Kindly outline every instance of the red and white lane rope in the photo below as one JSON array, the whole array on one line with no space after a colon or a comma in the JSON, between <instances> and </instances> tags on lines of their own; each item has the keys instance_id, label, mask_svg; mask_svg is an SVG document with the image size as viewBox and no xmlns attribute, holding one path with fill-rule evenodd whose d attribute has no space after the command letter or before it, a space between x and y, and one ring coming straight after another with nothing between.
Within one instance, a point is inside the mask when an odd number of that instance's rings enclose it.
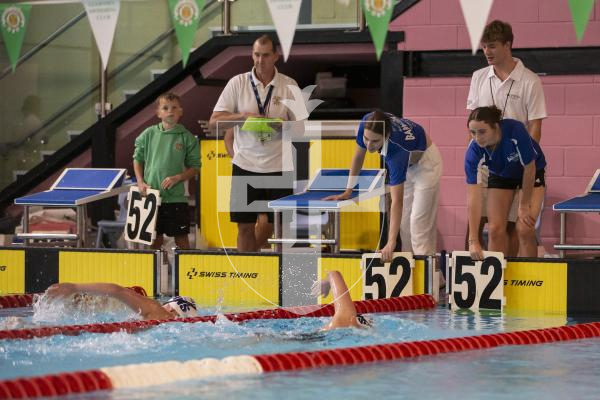
<instances>
[{"instance_id":1,"label":"red and white lane rope","mask_svg":"<svg viewBox=\"0 0 600 400\"><path fill-rule=\"evenodd\" d=\"M26 329L0 330L0 339L27 339L57 335L77 335L84 332L103 333L110 333L122 331L131 333L146 329L163 323L182 322L190 323L203 322L214 322L218 319L216 315L178 319L139 321L128 321L122 322L56 326ZM280 308L239 313L223 314L226 318L234 322L239 322L256 319L291 319L303 317L323 317L334 316L334 306L330 304L325 306L307 306L287 308ZM354 302L356 309L358 313L374 313L397 312L421 309L429 309L435 307L435 301L431 295L416 295L402 297L372 300L358 301Z\"/></svg>"},{"instance_id":2,"label":"red and white lane rope","mask_svg":"<svg viewBox=\"0 0 600 400\"><path fill-rule=\"evenodd\" d=\"M141 388L187 380L234 375L257 375L265 373L323 367L349 365L395 360L404 358L489 348L510 345L528 345L600 337L600 322L543 329L423 341L396 343L316 351L247 356L233 356L219 360L211 358L183 362L171 361L110 367L94 370L0 381L0 398L12 399L56 396L122 388Z\"/></svg>"}]
</instances>

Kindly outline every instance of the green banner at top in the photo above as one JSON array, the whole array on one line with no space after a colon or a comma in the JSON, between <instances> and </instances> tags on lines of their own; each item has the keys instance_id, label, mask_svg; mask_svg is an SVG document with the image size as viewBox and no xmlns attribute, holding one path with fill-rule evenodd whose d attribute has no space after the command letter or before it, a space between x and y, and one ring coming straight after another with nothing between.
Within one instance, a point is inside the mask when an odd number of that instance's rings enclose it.
<instances>
[{"instance_id":1,"label":"green banner at top","mask_svg":"<svg viewBox=\"0 0 600 400\"><path fill-rule=\"evenodd\" d=\"M395 0L361 0L361 4L369 30L376 50L377 60L380 59L384 46L393 9L396 2Z\"/></svg>"},{"instance_id":2,"label":"green banner at top","mask_svg":"<svg viewBox=\"0 0 600 400\"><path fill-rule=\"evenodd\" d=\"M3 5L0 4L0 28L2 32L2 36L6 46L13 73L14 73L19 57L22 44L24 39L27 23L32 5L7 4Z\"/></svg>"},{"instance_id":3,"label":"green banner at top","mask_svg":"<svg viewBox=\"0 0 600 400\"><path fill-rule=\"evenodd\" d=\"M595 0L569 0L569 6L575 28L577 40L581 41L585 32L588 22L594 6Z\"/></svg>"},{"instance_id":4,"label":"green banner at top","mask_svg":"<svg viewBox=\"0 0 600 400\"><path fill-rule=\"evenodd\" d=\"M187 64L190 50L193 44L194 39L199 22L200 16L203 9L205 0L169 0L169 10L173 24L175 28L177 38L182 55L183 67Z\"/></svg>"}]
</instances>

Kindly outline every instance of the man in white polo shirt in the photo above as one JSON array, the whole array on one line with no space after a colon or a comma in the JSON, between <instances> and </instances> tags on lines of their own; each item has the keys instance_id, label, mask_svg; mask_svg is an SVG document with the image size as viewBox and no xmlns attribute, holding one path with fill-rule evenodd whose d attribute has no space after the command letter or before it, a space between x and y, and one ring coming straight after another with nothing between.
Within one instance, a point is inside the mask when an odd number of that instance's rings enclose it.
<instances>
[{"instance_id":1,"label":"man in white polo shirt","mask_svg":"<svg viewBox=\"0 0 600 400\"><path fill-rule=\"evenodd\" d=\"M226 129L225 142L228 152L232 153L233 164L230 219L238 225L237 251L257 251L266 244L273 231L273 215L266 207L267 201L283 197L292 194L292 174L293 168L291 142L284 137L280 124L268 124L274 128L270 133L263 129L253 129L251 124L245 124L248 118L268 118L286 120L295 120L294 114L281 101L294 98L287 85L297 86L295 80L278 72L274 66L279 56L272 40L268 35L263 35L254 42L252 49L252 57L255 65L252 71L237 75L229 80L215 106L209 124L212 128L216 127L221 131ZM265 214L268 218L268 223L259 216Z\"/></svg>"},{"instance_id":2,"label":"man in white polo shirt","mask_svg":"<svg viewBox=\"0 0 600 400\"><path fill-rule=\"evenodd\" d=\"M540 78L533 72L525 67L521 60L512 57L512 45L514 39L511 26L507 23L496 20L486 26L482 36L481 43L483 51L489 66L473 72L467 102L467 109L472 110L478 107L496 105L503 113L502 118L509 118L523 122L526 126L531 137L539 143L541 139L541 130L542 120L547 116L543 89ZM518 199L515 197L509 216L508 230L510 243L509 256L516 256L518 251L518 241L515 229ZM480 168L481 185L487 187L488 170ZM483 201L485 202L487 191L483 190ZM480 237L484 223L480 223ZM485 205L483 217L487 217Z\"/></svg>"}]
</instances>

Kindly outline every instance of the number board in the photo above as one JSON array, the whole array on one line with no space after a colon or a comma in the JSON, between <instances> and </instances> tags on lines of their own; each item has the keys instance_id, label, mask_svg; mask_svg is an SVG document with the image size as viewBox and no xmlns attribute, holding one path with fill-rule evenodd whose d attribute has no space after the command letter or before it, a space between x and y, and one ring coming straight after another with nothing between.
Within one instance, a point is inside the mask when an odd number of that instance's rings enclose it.
<instances>
[{"instance_id":1,"label":"number board","mask_svg":"<svg viewBox=\"0 0 600 400\"><path fill-rule=\"evenodd\" d=\"M361 262L361 268L363 272L363 300L407 296L413 294L413 281L412 276L415 263L412 253L408 252L395 252L391 262L382 263L380 253L371 253L363 254Z\"/></svg>"},{"instance_id":2,"label":"number board","mask_svg":"<svg viewBox=\"0 0 600 400\"><path fill-rule=\"evenodd\" d=\"M449 302L452 310L463 309L489 309L502 310L505 303L503 293L504 271L506 267L506 262L502 253L484 251L484 261L473 261L468 251L454 251L449 269L450 280L449 285Z\"/></svg>"},{"instance_id":3,"label":"number board","mask_svg":"<svg viewBox=\"0 0 600 400\"><path fill-rule=\"evenodd\" d=\"M160 194L158 190L148 189L146 196L142 196L137 186L132 186L128 195L128 212L125 230L125 240L132 242L136 242L151 245L156 236L155 228L157 217L157 212L161 202L160 198Z\"/></svg>"}]
</instances>

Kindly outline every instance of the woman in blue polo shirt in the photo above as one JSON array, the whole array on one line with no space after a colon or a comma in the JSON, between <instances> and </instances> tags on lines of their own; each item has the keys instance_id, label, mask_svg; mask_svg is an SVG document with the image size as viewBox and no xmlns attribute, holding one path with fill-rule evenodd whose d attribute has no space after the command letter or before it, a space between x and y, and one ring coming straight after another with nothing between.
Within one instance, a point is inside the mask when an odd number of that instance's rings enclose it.
<instances>
[{"instance_id":1,"label":"woman in blue polo shirt","mask_svg":"<svg viewBox=\"0 0 600 400\"><path fill-rule=\"evenodd\" d=\"M387 243L381 250L383 261L390 260L396 246L396 238L400 232L403 251L410 251L417 255L429 255L434 253L436 249L437 230L436 221L440 178L442 174L442 161L440 152L422 127L415 122L378 111L374 111L364 116L358 128L356 140L357 145L352 161L347 189L343 194L325 199L338 200L349 198L355 183L355 178L362 167L367 152L379 152L384 158L388 173L391 196L391 202L388 237Z\"/></svg>"},{"instance_id":2,"label":"woman in blue polo shirt","mask_svg":"<svg viewBox=\"0 0 600 400\"><path fill-rule=\"evenodd\" d=\"M523 123L510 119L501 119L502 113L496 106L475 108L468 117L468 128L472 138L465 156L465 170L468 192L468 209L469 231L469 250L473 259L482 259L482 248L477 234L482 208L480 187L477 183L477 166L481 162L488 166L489 172L487 205L488 217L489 250L506 253L508 249L508 240L506 229L509 210L515 194L519 195L518 217L516 227L519 240L519 257L535 257L537 253L535 234L535 223L541 209L545 190L544 171L546 164L543 152L537 142L530 137Z\"/></svg>"}]
</instances>

